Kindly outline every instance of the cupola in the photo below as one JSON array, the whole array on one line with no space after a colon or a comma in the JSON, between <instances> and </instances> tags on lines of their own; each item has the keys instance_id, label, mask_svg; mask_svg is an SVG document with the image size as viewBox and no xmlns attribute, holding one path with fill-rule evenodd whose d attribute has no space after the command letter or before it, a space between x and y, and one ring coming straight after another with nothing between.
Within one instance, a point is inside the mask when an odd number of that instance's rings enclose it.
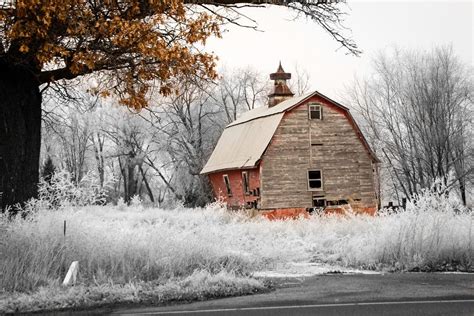
<instances>
[{"instance_id":1,"label":"cupola","mask_svg":"<svg viewBox=\"0 0 474 316\"><path fill-rule=\"evenodd\" d=\"M272 107L288 99L293 97L294 95L287 85L287 80L291 79L291 73L287 73L284 71L280 62L278 69L275 73L270 74L270 79L274 81L274 85L273 92L269 96L269 107Z\"/></svg>"}]
</instances>

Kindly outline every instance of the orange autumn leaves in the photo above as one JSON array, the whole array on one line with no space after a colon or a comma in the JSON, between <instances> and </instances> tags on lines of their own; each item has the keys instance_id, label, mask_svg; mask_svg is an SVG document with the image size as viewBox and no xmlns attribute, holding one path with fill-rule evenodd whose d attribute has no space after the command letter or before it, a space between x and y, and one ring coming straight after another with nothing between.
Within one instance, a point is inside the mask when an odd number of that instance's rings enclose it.
<instances>
[{"instance_id":1,"label":"orange autumn leaves","mask_svg":"<svg viewBox=\"0 0 474 316\"><path fill-rule=\"evenodd\" d=\"M33 63L38 73L48 73L41 81L48 82L60 79L70 79L78 76L95 72L106 72L110 80L102 89L101 94L106 95L112 91L119 95L123 104L133 108L139 109L147 105L146 97L152 83L158 83L162 94L169 94L175 89L177 78L192 75L211 79L216 77L214 56L200 51L196 46L203 45L209 36L220 36L219 27L220 21L218 17L208 14L196 7L191 12L180 0L16 0L10 8L0 10L0 35L7 44L7 55L16 62L24 62Z\"/></svg>"}]
</instances>

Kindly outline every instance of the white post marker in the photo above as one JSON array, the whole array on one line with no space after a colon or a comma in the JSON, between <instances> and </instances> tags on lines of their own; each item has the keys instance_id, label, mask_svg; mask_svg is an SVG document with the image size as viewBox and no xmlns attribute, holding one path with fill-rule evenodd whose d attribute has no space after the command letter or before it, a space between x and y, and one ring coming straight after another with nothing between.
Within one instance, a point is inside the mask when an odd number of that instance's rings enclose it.
<instances>
[{"instance_id":1,"label":"white post marker","mask_svg":"<svg viewBox=\"0 0 474 316\"><path fill-rule=\"evenodd\" d=\"M73 261L70 266L70 267L62 284L65 286L71 285L75 285L76 283L77 274L78 270L78 261Z\"/></svg>"}]
</instances>

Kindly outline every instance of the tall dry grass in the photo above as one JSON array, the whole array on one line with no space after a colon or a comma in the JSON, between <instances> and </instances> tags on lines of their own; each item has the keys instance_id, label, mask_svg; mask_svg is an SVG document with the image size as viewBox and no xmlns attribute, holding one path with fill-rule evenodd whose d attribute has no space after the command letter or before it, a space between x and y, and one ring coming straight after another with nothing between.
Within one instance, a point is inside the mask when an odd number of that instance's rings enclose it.
<instances>
[{"instance_id":1,"label":"tall dry grass","mask_svg":"<svg viewBox=\"0 0 474 316\"><path fill-rule=\"evenodd\" d=\"M407 211L395 214L383 213L376 217L364 216L315 216L308 220L270 222L260 218L251 219L239 213L228 212L216 203L203 209L189 209L179 208L172 210L151 209L136 205L131 207L121 206L66 208L59 211L40 210L26 220L18 218L8 223L4 218L5 229L1 234L0 287L6 291L31 291L43 286L59 284L71 262L78 259L80 266L79 280L83 285L126 284L137 282L154 282L161 285L172 279L189 277L196 271L206 271L211 274L226 272L240 276L251 276L252 272L275 268L293 262L322 262L326 264L371 269L408 270L416 268L431 270L444 267L449 263L457 269L468 270L474 267L474 227L473 214L464 209L452 198L427 192L407 207ZM67 220L67 234L63 236L63 221Z\"/></svg>"},{"instance_id":2,"label":"tall dry grass","mask_svg":"<svg viewBox=\"0 0 474 316\"><path fill-rule=\"evenodd\" d=\"M191 210L166 211L150 209L145 211L135 208L127 208L121 211L111 207L102 207L97 206L58 211L40 211L26 220L18 218L8 224L8 228L3 234L2 257L0 261L1 287L9 291L29 291L42 286L57 283L63 278L70 263L76 260L80 262L79 280L86 284L122 283L149 281L164 283L171 278L189 276L197 270L204 270L213 273L228 271L244 274L249 272L250 262L233 254L222 252L218 243L204 243L185 228L198 223L190 214ZM67 228L65 237L63 233L64 220ZM212 210L206 210L207 217L211 217Z\"/></svg>"}]
</instances>

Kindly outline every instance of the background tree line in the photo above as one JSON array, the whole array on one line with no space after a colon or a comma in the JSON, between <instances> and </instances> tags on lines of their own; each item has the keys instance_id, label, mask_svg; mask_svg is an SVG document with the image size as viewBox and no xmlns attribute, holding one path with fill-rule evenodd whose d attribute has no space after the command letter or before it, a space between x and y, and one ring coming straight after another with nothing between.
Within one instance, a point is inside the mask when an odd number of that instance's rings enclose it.
<instances>
[{"instance_id":1,"label":"background tree line","mask_svg":"<svg viewBox=\"0 0 474 316\"><path fill-rule=\"evenodd\" d=\"M71 180L77 186L88 172L93 174L100 186L105 186L109 201L117 201L121 196L127 204L136 195L154 204L159 205L180 201L187 206L202 206L212 200L212 194L207 177L199 174L213 149L225 126L237 118L240 113L261 105L265 102L269 91L267 78L250 69L239 69L231 71L223 71L223 75L215 82L200 80L191 77L182 82L179 93L165 97L157 93L152 95L149 108L139 112L133 111L122 105L112 98L103 98L90 92L85 88L68 89L68 96L53 90L47 94L43 114L42 153L41 157L43 176L51 173L51 162L57 170L65 170L71 175ZM79 86L86 86L86 82Z\"/></svg>"},{"instance_id":2,"label":"background tree line","mask_svg":"<svg viewBox=\"0 0 474 316\"><path fill-rule=\"evenodd\" d=\"M400 203L403 198L411 198L422 189L431 187L436 179L440 179L448 189L458 193L464 204L472 200L472 189L474 181L474 86L472 67L461 62L450 47L439 47L425 52L417 52L395 49L373 58L373 73L364 79L356 81L350 92L350 100L360 116L365 132L377 154L382 160L382 175L387 199L396 198Z\"/></svg>"},{"instance_id":3,"label":"background tree line","mask_svg":"<svg viewBox=\"0 0 474 316\"><path fill-rule=\"evenodd\" d=\"M267 77L252 69L223 70L220 79L214 82L189 78L182 83L180 92L166 97L156 94L152 95L149 108L138 113L117 104L112 98L104 99L80 89L65 96L52 90L48 95L43 117L45 122L43 135L42 164L51 156L57 168L66 169L77 185L87 172L93 172L101 186L108 182L108 199L115 202L120 196L128 203L135 194L157 205L181 201L187 206L200 206L212 201L212 194L207 177L199 175L225 126L237 118L239 114L265 104L270 82ZM471 67L461 63L450 48L444 47L427 52L410 52L396 49L382 53L373 60L373 74L363 79L357 80L346 95L347 103L357 114L366 136L381 160L380 171L383 200L387 201L408 198L433 185L436 179L441 179L448 188L459 195L465 205L469 202L474 180L473 75ZM291 89L298 95L308 92L311 85L308 73L301 66L295 65Z\"/></svg>"}]
</instances>

